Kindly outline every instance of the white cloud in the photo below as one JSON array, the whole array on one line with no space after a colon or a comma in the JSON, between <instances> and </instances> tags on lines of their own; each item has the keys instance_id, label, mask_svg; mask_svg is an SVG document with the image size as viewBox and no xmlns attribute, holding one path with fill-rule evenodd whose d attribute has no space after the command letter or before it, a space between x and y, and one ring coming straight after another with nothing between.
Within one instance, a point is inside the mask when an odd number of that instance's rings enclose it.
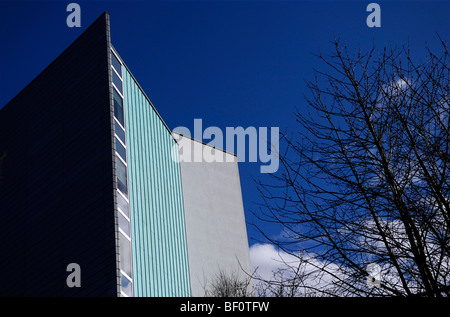
<instances>
[{"instance_id":1,"label":"white cloud","mask_svg":"<svg viewBox=\"0 0 450 317\"><path fill-rule=\"evenodd\" d=\"M318 290L325 290L332 284L332 280L336 278L332 275L342 276L342 273L339 273L337 264L326 264L319 261L310 254L295 255L287 253L281 250L277 250L275 246L271 244L255 244L250 247L250 257L253 268L256 272L256 276L262 280L280 282L280 280L288 280L297 277L301 285L297 290L298 295L304 294L311 288ZM274 272L283 276L278 275L274 277Z\"/></svg>"},{"instance_id":2,"label":"white cloud","mask_svg":"<svg viewBox=\"0 0 450 317\"><path fill-rule=\"evenodd\" d=\"M273 272L281 268L285 268L285 264L283 263L283 259L293 261L295 257L286 253L282 251L277 251L274 245L270 244L255 244L250 247L250 258L253 268L253 270L257 270L257 273L262 279L269 280L273 277Z\"/></svg>"}]
</instances>

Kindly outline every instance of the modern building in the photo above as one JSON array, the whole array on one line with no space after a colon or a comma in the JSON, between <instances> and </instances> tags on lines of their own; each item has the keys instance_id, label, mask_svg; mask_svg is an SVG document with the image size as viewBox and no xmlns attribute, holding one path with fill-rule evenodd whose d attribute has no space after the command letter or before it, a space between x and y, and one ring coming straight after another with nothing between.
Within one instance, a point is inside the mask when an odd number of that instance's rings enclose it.
<instances>
[{"instance_id":1,"label":"modern building","mask_svg":"<svg viewBox=\"0 0 450 317\"><path fill-rule=\"evenodd\" d=\"M220 270L242 274L250 271L248 244L237 161L229 163L187 163L181 157L174 159L181 144L198 142L172 133L111 43L109 14L105 12L73 43L0 111L0 154L2 158L0 174L0 255L0 296L202 296L208 284ZM74 262L78 267L79 286L67 282L72 273L68 268ZM216 148L217 153L231 155Z\"/></svg>"},{"instance_id":2,"label":"modern building","mask_svg":"<svg viewBox=\"0 0 450 317\"><path fill-rule=\"evenodd\" d=\"M172 132L179 146L184 204L189 266L191 287L193 296L202 296L207 291L211 291L211 287L217 280L221 273L231 278L237 278L242 281L249 278L251 266L249 256L249 251L237 159L235 155L174 132Z\"/></svg>"}]
</instances>

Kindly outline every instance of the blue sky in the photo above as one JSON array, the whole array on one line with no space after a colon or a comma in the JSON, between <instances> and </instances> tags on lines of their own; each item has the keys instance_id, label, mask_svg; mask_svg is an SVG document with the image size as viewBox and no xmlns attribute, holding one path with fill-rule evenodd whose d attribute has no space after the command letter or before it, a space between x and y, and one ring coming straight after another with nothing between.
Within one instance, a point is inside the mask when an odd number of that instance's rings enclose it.
<instances>
[{"instance_id":1,"label":"blue sky","mask_svg":"<svg viewBox=\"0 0 450 317\"><path fill-rule=\"evenodd\" d=\"M330 42L337 35L352 48L361 47L365 50L374 44L381 49L385 44L400 45L408 43L415 57L425 57L425 46L439 47L438 32L443 40L450 40L450 2L418 1L377 1L381 7L381 28L369 28L366 24L368 1L86 1L76 1L81 7L81 28L68 28L66 6L72 1L0 1L0 41L1 45L0 108L18 93L68 46L104 11L110 12L112 42L169 127L185 126L193 130L194 118L202 118L203 126L232 127L277 127L291 131L297 129L294 113L296 107L301 111L306 110L304 79L312 79L313 69L319 63L314 55L321 51L326 55L332 48ZM255 220L250 211L258 208L255 202L261 201L252 178L266 177L259 173L260 163L246 163L239 165L245 212L248 223ZM259 236L252 227L248 226L249 243L254 244ZM275 235L279 232L277 227L263 225L269 234Z\"/></svg>"}]
</instances>

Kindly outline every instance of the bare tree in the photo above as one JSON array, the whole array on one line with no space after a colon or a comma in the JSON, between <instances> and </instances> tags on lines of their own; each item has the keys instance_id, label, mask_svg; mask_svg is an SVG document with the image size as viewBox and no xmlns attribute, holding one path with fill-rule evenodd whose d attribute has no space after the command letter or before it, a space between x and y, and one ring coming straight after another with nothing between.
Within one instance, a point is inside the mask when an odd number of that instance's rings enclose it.
<instances>
[{"instance_id":1,"label":"bare tree","mask_svg":"<svg viewBox=\"0 0 450 317\"><path fill-rule=\"evenodd\" d=\"M251 276L249 276L232 272L227 272L221 269L220 269L214 278L209 285L204 286L205 297L249 297L253 296L253 293L251 285Z\"/></svg>"},{"instance_id":2,"label":"bare tree","mask_svg":"<svg viewBox=\"0 0 450 317\"><path fill-rule=\"evenodd\" d=\"M325 69L316 69L314 79L308 82L307 111L297 109L296 116L300 128L298 134L286 139L286 149L280 157L281 171L258 183L263 200L261 208L256 214L261 220L277 223L283 228L281 237L264 236L281 250L299 259L296 280L302 280L301 287L310 289L309 295L368 296L448 296L450 292L450 238L449 159L450 69L448 48L442 40L442 52L435 54L429 48L423 61L414 61L409 47L374 49L364 53L360 50L353 53L336 39L333 43L333 54L329 56L317 55ZM314 278L305 280L300 274L305 274L305 270Z\"/></svg>"}]
</instances>

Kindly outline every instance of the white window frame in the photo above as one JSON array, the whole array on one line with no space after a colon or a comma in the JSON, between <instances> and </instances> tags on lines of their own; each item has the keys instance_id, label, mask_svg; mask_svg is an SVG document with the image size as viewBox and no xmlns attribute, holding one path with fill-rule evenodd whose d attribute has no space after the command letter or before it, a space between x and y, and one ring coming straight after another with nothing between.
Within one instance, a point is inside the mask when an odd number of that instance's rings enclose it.
<instances>
[{"instance_id":1,"label":"white window frame","mask_svg":"<svg viewBox=\"0 0 450 317\"><path fill-rule=\"evenodd\" d=\"M119 125L125 132L126 133L125 129L115 116L114 117L115 120Z\"/></svg>"},{"instance_id":2,"label":"white window frame","mask_svg":"<svg viewBox=\"0 0 450 317\"><path fill-rule=\"evenodd\" d=\"M132 296L134 296L134 290L133 286L134 284L133 279L126 274L121 268L120 270L120 274L122 275L131 282L132 286L131 291L132 289ZM120 294L125 297L130 297L130 296L123 292L122 287L122 283L120 283Z\"/></svg>"},{"instance_id":3,"label":"white window frame","mask_svg":"<svg viewBox=\"0 0 450 317\"><path fill-rule=\"evenodd\" d=\"M117 190L126 201L129 205L129 199L124 195L126 194L124 194L119 190Z\"/></svg>"},{"instance_id":4,"label":"white window frame","mask_svg":"<svg viewBox=\"0 0 450 317\"><path fill-rule=\"evenodd\" d=\"M123 100L124 98L123 92L122 94L119 89L116 86L113 81L111 82L113 86L116 91L122 98ZM123 87L123 80L122 82L122 89Z\"/></svg>"},{"instance_id":5,"label":"white window frame","mask_svg":"<svg viewBox=\"0 0 450 317\"><path fill-rule=\"evenodd\" d=\"M121 76L120 75L113 65L111 62L111 64L112 68L115 72L121 81L123 82L123 77Z\"/></svg>"},{"instance_id":6,"label":"white window frame","mask_svg":"<svg viewBox=\"0 0 450 317\"><path fill-rule=\"evenodd\" d=\"M110 50L113 55L114 55L121 66L122 68L123 64L123 63L119 57L112 48ZM121 76L117 73L117 69L116 72L119 76L119 79L120 77L123 81L123 76ZM115 70L115 69L112 62L111 61L111 65L114 70Z\"/></svg>"},{"instance_id":7,"label":"white window frame","mask_svg":"<svg viewBox=\"0 0 450 317\"><path fill-rule=\"evenodd\" d=\"M126 146L117 134L115 132L115 140L116 138L125 149L128 148Z\"/></svg>"},{"instance_id":8,"label":"white window frame","mask_svg":"<svg viewBox=\"0 0 450 317\"><path fill-rule=\"evenodd\" d=\"M124 161L124 160L121 156L117 151L115 151L115 155L119 157L120 158L123 163ZM127 183L128 181L128 167L127 169ZM126 151L126 148L125 149ZM127 165L126 166L127 168Z\"/></svg>"},{"instance_id":9,"label":"white window frame","mask_svg":"<svg viewBox=\"0 0 450 317\"><path fill-rule=\"evenodd\" d=\"M117 155L116 156L120 159L123 164L124 162L126 169L127 167L127 185L128 183L128 168L127 164L119 154L118 156L118 154L119 153L115 152ZM128 185L127 186L128 188Z\"/></svg>"},{"instance_id":10,"label":"white window frame","mask_svg":"<svg viewBox=\"0 0 450 317\"><path fill-rule=\"evenodd\" d=\"M122 211L119 207L118 209L119 211L126 220L131 223L130 218L126 215L124 211Z\"/></svg>"},{"instance_id":11,"label":"white window frame","mask_svg":"<svg viewBox=\"0 0 450 317\"><path fill-rule=\"evenodd\" d=\"M127 238L130 243L131 246L131 237L120 228L120 225L119 227L119 232L123 234L125 237L126 238ZM130 221L128 221L130 225L130 235L131 233L131 225ZM121 211L120 213L123 215L123 214ZM127 219L127 217L123 217L126 219Z\"/></svg>"}]
</instances>

